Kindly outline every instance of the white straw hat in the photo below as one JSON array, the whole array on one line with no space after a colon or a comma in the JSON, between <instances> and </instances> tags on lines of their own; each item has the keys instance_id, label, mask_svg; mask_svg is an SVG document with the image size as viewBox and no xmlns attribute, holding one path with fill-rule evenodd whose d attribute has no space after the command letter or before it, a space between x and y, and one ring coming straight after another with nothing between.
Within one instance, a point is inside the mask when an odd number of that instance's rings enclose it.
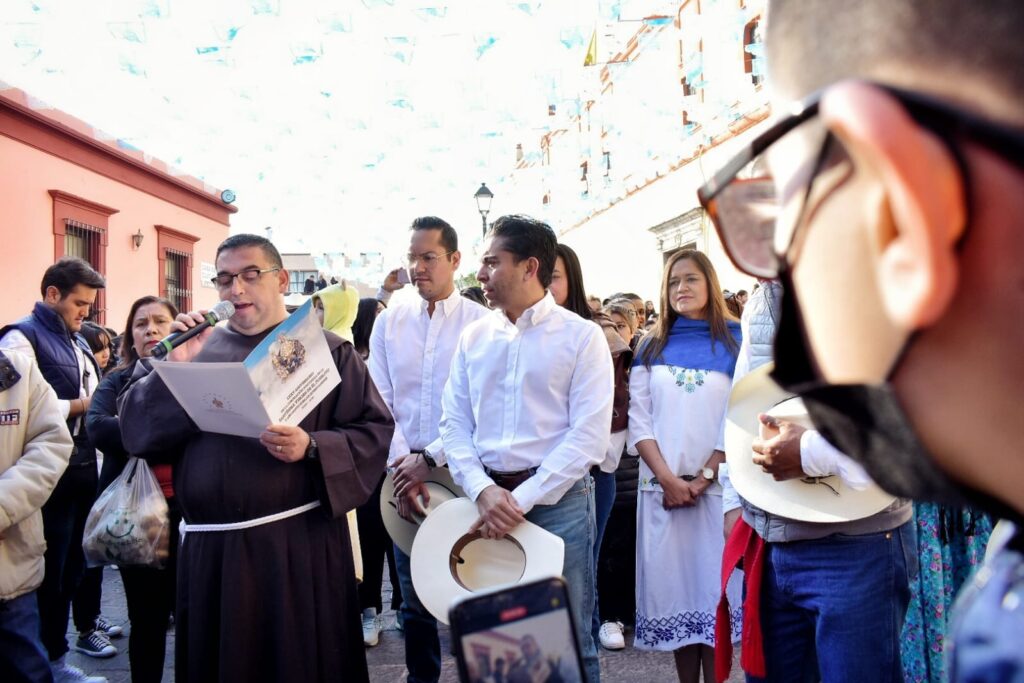
<instances>
[{"instance_id":1,"label":"white straw hat","mask_svg":"<svg viewBox=\"0 0 1024 683\"><path fill-rule=\"evenodd\" d=\"M457 498L442 504L429 514L416 535L411 555L411 571L414 588L422 604L439 621L447 625L449 608L455 600L479 591L505 585L512 585L562 573L564 560L564 544L561 538L530 522L522 522L501 540L484 539L478 534L469 534L468 530L479 516L477 505L467 498Z\"/></svg>"},{"instance_id":2,"label":"white straw hat","mask_svg":"<svg viewBox=\"0 0 1024 683\"><path fill-rule=\"evenodd\" d=\"M725 446L730 478L737 492L746 500L769 513L800 521L824 523L844 522L864 518L881 511L893 503L895 498L873 484L862 490L852 489L838 476L777 481L753 461L752 441L760 434L759 412L813 429L813 425L801 400L782 390L769 376L774 364L769 363L749 373L734 386L730 398L725 433Z\"/></svg>"},{"instance_id":3,"label":"white straw hat","mask_svg":"<svg viewBox=\"0 0 1024 683\"><path fill-rule=\"evenodd\" d=\"M398 513L394 492L393 474L389 474L385 479L381 492L380 501L381 513L385 527L392 540L407 555L411 555L414 539L424 518L414 513L415 523L402 518ZM465 495L461 488L456 485L446 467L432 467L425 480L431 501L424 507L428 515L443 503ZM419 502L422 506L422 497Z\"/></svg>"}]
</instances>

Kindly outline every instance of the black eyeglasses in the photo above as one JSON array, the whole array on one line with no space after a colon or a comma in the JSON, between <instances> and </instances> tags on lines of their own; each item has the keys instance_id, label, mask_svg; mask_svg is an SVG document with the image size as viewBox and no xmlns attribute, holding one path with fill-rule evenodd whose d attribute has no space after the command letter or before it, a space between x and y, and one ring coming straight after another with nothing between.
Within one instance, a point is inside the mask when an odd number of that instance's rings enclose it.
<instances>
[{"instance_id":1,"label":"black eyeglasses","mask_svg":"<svg viewBox=\"0 0 1024 683\"><path fill-rule=\"evenodd\" d=\"M233 281L237 276L242 282L251 284L259 280L263 274L280 271L282 269L274 267L265 269L251 268L245 269L237 273L218 273L215 277L211 278L211 282L219 289L226 289L232 286Z\"/></svg>"},{"instance_id":2,"label":"black eyeglasses","mask_svg":"<svg viewBox=\"0 0 1024 683\"><path fill-rule=\"evenodd\" d=\"M698 190L699 201L708 213L731 260L741 270L758 278L775 279L787 256L796 246L796 235L803 221L804 211L814 197L840 183L853 168L841 143L827 129L817 117L823 91L810 96L791 113L754 140ZM992 122L925 95L878 84L872 84L896 98L914 120L940 137L958 163L968 198L969 179L962 155L954 140L967 139L985 147L1019 166L1024 166L1024 130ZM787 179L784 186L777 184L773 168L785 170L777 176Z\"/></svg>"}]
</instances>

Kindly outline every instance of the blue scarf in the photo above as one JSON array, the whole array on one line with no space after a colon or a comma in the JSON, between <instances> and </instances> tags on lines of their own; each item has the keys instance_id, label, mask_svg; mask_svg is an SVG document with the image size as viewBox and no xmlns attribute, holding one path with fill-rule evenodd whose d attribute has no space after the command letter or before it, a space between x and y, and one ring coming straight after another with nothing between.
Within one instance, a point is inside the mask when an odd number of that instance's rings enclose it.
<instances>
[{"instance_id":1,"label":"blue scarf","mask_svg":"<svg viewBox=\"0 0 1024 683\"><path fill-rule=\"evenodd\" d=\"M720 340L712 340L711 330L708 322L704 320L693 320L679 316L670 330L667 343L660 356L652 361L651 366L662 365L721 372L731 377L734 371L737 355ZM736 322L727 322L728 329L738 346L742 340L740 325ZM643 349L649 340L643 340L637 349L633 366L643 365L641 358Z\"/></svg>"}]
</instances>

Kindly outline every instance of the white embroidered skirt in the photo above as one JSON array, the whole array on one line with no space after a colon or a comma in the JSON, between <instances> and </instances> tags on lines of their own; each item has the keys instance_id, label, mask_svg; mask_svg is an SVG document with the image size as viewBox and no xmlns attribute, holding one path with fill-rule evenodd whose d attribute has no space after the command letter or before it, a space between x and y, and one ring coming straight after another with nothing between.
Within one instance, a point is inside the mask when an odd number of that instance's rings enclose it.
<instances>
[{"instance_id":1,"label":"white embroidered skirt","mask_svg":"<svg viewBox=\"0 0 1024 683\"><path fill-rule=\"evenodd\" d=\"M717 487L699 498L696 506L666 511L662 506L662 491L639 491L637 517L636 620L635 647L639 649L669 651L693 644L714 645L716 615L720 592L722 554L724 549L722 499ZM741 601L742 597L741 572L735 572L728 587L733 642L739 640L742 620Z\"/></svg>"}]
</instances>

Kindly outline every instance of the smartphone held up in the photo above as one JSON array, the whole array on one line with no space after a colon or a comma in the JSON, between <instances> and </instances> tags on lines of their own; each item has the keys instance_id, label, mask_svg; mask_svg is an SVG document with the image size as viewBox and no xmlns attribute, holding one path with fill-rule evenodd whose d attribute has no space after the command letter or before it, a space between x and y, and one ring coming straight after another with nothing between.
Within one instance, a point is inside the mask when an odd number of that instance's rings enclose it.
<instances>
[{"instance_id":1,"label":"smartphone held up","mask_svg":"<svg viewBox=\"0 0 1024 683\"><path fill-rule=\"evenodd\" d=\"M455 603L449 613L452 649L457 662L460 679L463 683L481 683L499 680L511 683L582 683L586 680L564 580L559 577L551 577L509 587L473 594Z\"/></svg>"}]
</instances>

